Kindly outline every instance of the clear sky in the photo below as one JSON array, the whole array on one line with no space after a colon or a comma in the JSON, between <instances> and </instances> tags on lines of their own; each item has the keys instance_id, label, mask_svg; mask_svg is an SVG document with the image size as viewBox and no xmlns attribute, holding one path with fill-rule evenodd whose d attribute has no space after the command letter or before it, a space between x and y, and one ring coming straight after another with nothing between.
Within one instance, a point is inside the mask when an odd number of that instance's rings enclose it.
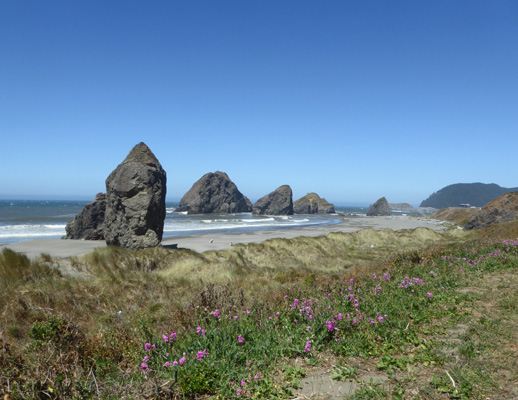
<instances>
[{"instance_id":1,"label":"clear sky","mask_svg":"<svg viewBox=\"0 0 518 400\"><path fill-rule=\"evenodd\" d=\"M206 172L224 171L253 202L283 184L291 185L295 199L314 191L335 204L370 204L384 195L390 203L405 202L417 205L432 193L452 183L496 183L505 187L518 187L516 163L518 144L518 1L482 1L342 1L270 0L224 1L105 1L33 1L0 0L0 199L93 199L96 193L105 190L104 180L138 142L146 142L167 172L169 200L179 199Z\"/></svg>"}]
</instances>

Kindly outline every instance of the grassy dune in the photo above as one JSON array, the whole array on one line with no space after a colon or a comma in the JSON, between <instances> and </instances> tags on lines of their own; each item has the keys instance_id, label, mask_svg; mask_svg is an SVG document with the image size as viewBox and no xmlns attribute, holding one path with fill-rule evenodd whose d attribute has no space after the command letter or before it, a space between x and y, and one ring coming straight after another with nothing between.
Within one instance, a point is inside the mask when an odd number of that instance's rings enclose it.
<instances>
[{"instance_id":1,"label":"grassy dune","mask_svg":"<svg viewBox=\"0 0 518 400\"><path fill-rule=\"evenodd\" d=\"M370 229L353 233L335 233L319 238L273 239L260 244L238 245L224 251L212 251L201 254L187 250L153 249L130 251L112 247L97 250L81 259L52 260L45 256L39 263L5 249L0 256L0 393L12 398L229 398L248 396L254 398L293 398L302 377L313 369L333 366L335 379L354 379L359 386L355 395L363 398L407 398L478 398L505 392L498 388L514 375L492 378L492 364L479 360L480 355L509 351L507 344L517 339L507 325L517 314L512 286L505 286L517 267L516 243L493 243L497 235L482 232L483 242L459 230L437 232L423 228L406 231L377 231ZM495 308L491 314L476 309L492 279L504 288L491 296ZM367 384L361 379L365 365L372 365L387 378L385 385ZM479 325L489 327L503 345L495 350L484 335L471 338ZM461 342L438 340L453 326L463 325ZM498 230L499 238L516 231L516 224ZM453 360L443 348L451 346L460 356ZM469 335L472 344L463 345ZM467 364L470 375L463 372Z\"/></svg>"}]
</instances>

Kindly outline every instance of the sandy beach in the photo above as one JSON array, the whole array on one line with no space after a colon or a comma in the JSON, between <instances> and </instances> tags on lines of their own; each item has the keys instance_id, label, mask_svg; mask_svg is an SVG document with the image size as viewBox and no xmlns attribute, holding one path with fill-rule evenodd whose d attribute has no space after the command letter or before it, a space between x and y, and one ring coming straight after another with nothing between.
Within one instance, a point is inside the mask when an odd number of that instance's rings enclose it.
<instances>
[{"instance_id":1,"label":"sandy beach","mask_svg":"<svg viewBox=\"0 0 518 400\"><path fill-rule=\"evenodd\" d=\"M353 232L369 228L378 230L385 229L399 230L423 227L436 230L445 229L440 221L422 218L403 216L389 216L387 217L342 217L342 222L330 225L298 228L230 233L218 233L202 234L165 238L162 242L163 247L172 247L185 248L200 252L212 250L222 250L238 244L258 243L275 238L293 238L302 236L311 237L326 235L332 232ZM43 254L47 254L55 258L65 258L84 255L97 248L106 246L104 241L67 240L55 239L43 239L15 243L0 246L0 251L4 248L9 248L16 252L25 254L31 258L36 258Z\"/></svg>"}]
</instances>

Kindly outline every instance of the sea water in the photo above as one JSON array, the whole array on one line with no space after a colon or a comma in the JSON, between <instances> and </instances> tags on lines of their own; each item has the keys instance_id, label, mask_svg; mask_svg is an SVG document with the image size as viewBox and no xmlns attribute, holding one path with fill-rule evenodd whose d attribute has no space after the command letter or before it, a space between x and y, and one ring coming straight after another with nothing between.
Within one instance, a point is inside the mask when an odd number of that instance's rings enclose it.
<instances>
[{"instance_id":1,"label":"sea water","mask_svg":"<svg viewBox=\"0 0 518 400\"><path fill-rule=\"evenodd\" d=\"M255 216L250 213L190 215L174 211L179 203L167 202L166 208L163 238L185 235L208 233L231 233L262 230L285 229L332 224L340 222L342 217L338 214L330 215ZM25 200L0 200L0 244L7 244L22 241L38 239L59 239L66 234L65 229L67 222L73 220L88 202L84 201L47 201ZM365 215L366 208L336 208L340 214L357 215Z\"/></svg>"}]
</instances>

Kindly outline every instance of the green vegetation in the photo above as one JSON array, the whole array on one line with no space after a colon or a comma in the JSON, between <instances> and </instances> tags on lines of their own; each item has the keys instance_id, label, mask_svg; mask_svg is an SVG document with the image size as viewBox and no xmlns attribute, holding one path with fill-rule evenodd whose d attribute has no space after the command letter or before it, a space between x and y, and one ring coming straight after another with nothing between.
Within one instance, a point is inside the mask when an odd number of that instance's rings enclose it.
<instances>
[{"instance_id":1,"label":"green vegetation","mask_svg":"<svg viewBox=\"0 0 518 400\"><path fill-rule=\"evenodd\" d=\"M459 183L447 186L432 194L425 200L421 202L420 207L431 207L439 209L451 207L457 207L461 204L469 204L476 207L482 207L491 201L508 192L513 192L518 191L518 188L503 188L496 184L470 183Z\"/></svg>"},{"instance_id":2,"label":"green vegetation","mask_svg":"<svg viewBox=\"0 0 518 400\"><path fill-rule=\"evenodd\" d=\"M38 263L5 249L0 256L0 394L10 399L42 398L157 399L229 398L246 397L261 399L294 398L316 371L329 371L330 381L355 384L347 399L463 399L510 398L518 396L514 383L518 380L517 324L518 320L518 241L503 239L517 228L514 223L498 231L501 236L487 239L488 231L479 232L483 240L454 231L440 233L424 229L402 232L364 230L353 234L333 234L323 237L272 241L203 254L159 248L137 251L109 248L96 251L83 258L69 261L80 274L73 277L60 274L48 256Z\"/></svg>"}]
</instances>

